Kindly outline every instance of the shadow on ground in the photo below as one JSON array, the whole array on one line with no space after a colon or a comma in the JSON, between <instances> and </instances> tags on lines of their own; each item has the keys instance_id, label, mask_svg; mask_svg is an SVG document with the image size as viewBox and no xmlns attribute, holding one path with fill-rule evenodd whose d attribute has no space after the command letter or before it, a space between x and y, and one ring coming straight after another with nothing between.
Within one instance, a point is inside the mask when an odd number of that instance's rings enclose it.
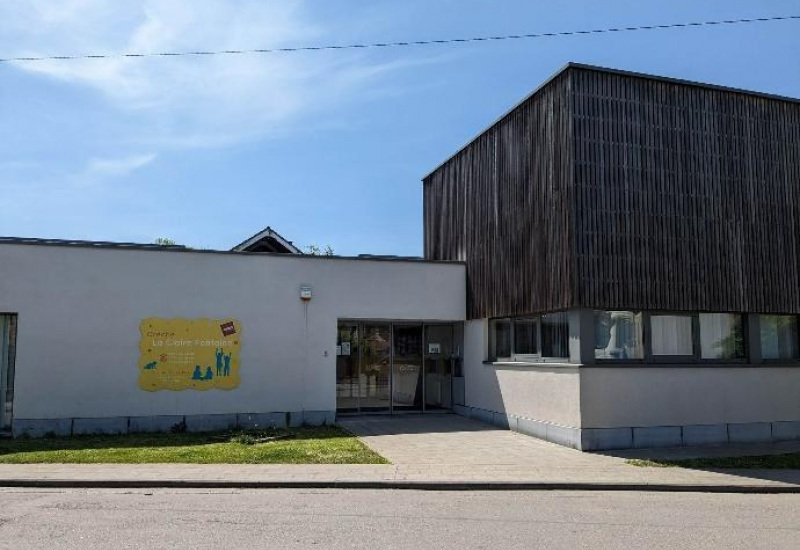
<instances>
[{"instance_id":1,"label":"shadow on ground","mask_svg":"<svg viewBox=\"0 0 800 550\"><path fill-rule=\"evenodd\" d=\"M372 435L400 435L496 431L503 429L472 419L468 419L452 413L418 414L407 414L351 416L343 416L337 419L337 425L359 436Z\"/></svg>"},{"instance_id":2,"label":"shadow on ground","mask_svg":"<svg viewBox=\"0 0 800 550\"><path fill-rule=\"evenodd\" d=\"M786 482L800 485L800 440L767 443L733 444L713 446L664 448L656 449L635 449L597 452L592 454L623 458L633 467L654 468L679 468L720 473L755 479Z\"/></svg>"}]
</instances>

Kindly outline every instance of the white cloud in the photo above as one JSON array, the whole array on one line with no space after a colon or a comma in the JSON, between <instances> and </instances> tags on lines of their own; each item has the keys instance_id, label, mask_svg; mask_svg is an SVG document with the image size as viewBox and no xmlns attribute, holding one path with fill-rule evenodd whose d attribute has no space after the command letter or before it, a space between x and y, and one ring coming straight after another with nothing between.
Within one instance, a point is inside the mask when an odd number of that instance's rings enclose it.
<instances>
[{"instance_id":1,"label":"white cloud","mask_svg":"<svg viewBox=\"0 0 800 550\"><path fill-rule=\"evenodd\" d=\"M113 158L91 159L86 168L84 175L88 177L117 177L124 176L149 164L154 161L157 155L154 152L149 154L137 155L120 158Z\"/></svg>"},{"instance_id":2,"label":"white cloud","mask_svg":"<svg viewBox=\"0 0 800 550\"><path fill-rule=\"evenodd\" d=\"M369 63L358 53L325 52L290 54L258 54L164 58L22 62L14 64L18 69L93 90L134 120L129 137L136 147L177 148L218 146L292 130L302 120L311 120L315 113L346 103L390 72L405 67L404 63ZM4 0L0 5L0 45L0 51L9 56L61 54L176 51L277 47L326 41L326 30L310 20L302 0L202 0Z\"/></svg>"}]
</instances>

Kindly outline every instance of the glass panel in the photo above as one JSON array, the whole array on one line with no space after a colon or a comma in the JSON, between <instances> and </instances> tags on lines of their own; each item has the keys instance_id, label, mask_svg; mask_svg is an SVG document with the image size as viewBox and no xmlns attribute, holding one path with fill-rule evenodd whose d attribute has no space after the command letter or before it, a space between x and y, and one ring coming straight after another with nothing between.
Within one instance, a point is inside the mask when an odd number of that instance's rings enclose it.
<instances>
[{"instance_id":1,"label":"glass panel","mask_svg":"<svg viewBox=\"0 0 800 550\"><path fill-rule=\"evenodd\" d=\"M494 355L495 359L508 359L512 356L511 349L511 325L509 320L496 320L493 327Z\"/></svg>"},{"instance_id":2,"label":"glass panel","mask_svg":"<svg viewBox=\"0 0 800 550\"><path fill-rule=\"evenodd\" d=\"M422 387L423 383L421 374L423 354L422 346L423 335L422 326L394 325L394 348L392 388L392 398L394 410L422 410Z\"/></svg>"},{"instance_id":3,"label":"glass panel","mask_svg":"<svg viewBox=\"0 0 800 550\"><path fill-rule=\"evenodd\" d=\"M6 379L7 380L9 366L8 362L9 356L9 350L11 339L11 315L0 315L0 429L7 429L7 425L10 421L10 416L6 417L6 409L7 405L10 407L10 403L7 404Z\"/></svg>"},{"instance_id":4,"label":"glass panel","mask_svg":"<svg viewBox=\"0 0 800 550\"><path fill-rule=\"evenodd\" d=\"M595 358L600 359L644 359L643 332L643 316L641 312L625 311L595 311L595 332L596 336L595 349Z\"/></svg>"},{"instance_id":5,"label":"glass panel","mask_svg":"<svg viewBox=\"0 0 800 550\"><path fill-rule=\"evenodd\" d=\"M742 315L721 313L709 314L699 313L701 359L731 359L744 357L744 347L742 321Z\"/></svg>"},{"instance_id":6,"label":"glass panel","mask_svg":"<svg viewBox=\"0 0 800 550\"><path fill-rule=\"evenodd\" d=\"M358 337L357 324L339 324L338 331L336 353L337 353L336 370L337 410L344 412L353 412L358 410L359 381L358 374Z\"/></svg>"},{"instance_id":7,"label":"glass panel","mask_svg":"<svg viewBox=\"0 0 800 550\"><path fill-rule=\"evenodd\" d=\"M360 387L359 397L360 411L386 412L390 410L391 343L391 330L389 325L375 325L365 324L362 328L361 350Z\"/></svg>"},{"instance_id":8,"label":"glass panel","mask_svg":"<svg viewBox=\"0 0 800 550\"><path fill-rule=\"evenodd\" d=\"M793 316L767 315L760 315L761 346L762 356L765 359L794 359L798 358L798 331L797 318Z\"/></svg>"},{"instance_id":9,"label":"glass panel","mask_svg":"<svg viewBox=\"0 0 800 550\"><path fill-rule=\"evenodd\" d=\"M652 353L656 356L692 356L694 352L692 334L692 317L684 315L651 315Z\"/></svg>"},{"instance_id":10,"label":"glass panel","mask_svg":"<svg viewBox=\"0 0 800 550\"><path fill-rule=\"evenodd\" d=\"M514 329L514 354L525 355L529 355L538 354L539 350L538 341L538 319L516 319L513 321Z\"/></svg>"},{"instance_id":11,"label":"glass panel","mask_svg":"<svg viewBox=\"0 0 800 550\"><path fill-rule=\"evenodd\" d=\"M566 312L546 314L541 316L541 353L543 357L564 358L569 357L569 328Z\"/></svg>"},{"instance_id":12,"label":"glass panel","mask_svg":"<svg viewBox=\"0 0 800 550\"><path fill-rule=\"evenodd\" d=\"M452 405L452 381L454 357L453 336L453 325L425 325L425 401L426 409L450 409Z\"/></svg>"}]
</instances>

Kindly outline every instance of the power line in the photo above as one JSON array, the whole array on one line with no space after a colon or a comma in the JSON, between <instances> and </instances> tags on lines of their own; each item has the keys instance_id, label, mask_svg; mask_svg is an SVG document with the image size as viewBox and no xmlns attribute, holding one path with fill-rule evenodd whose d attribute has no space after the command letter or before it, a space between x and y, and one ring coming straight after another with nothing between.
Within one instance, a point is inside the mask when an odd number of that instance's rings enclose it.
<instances>
[{"instance_id":1,"label":"power line","mask_svg":"<svg viewBox=\"0 0 800 550\"><path fill-rule=\"evenodd\" d=\"M0 63L15 62L29 62L55 60L73 60L162 57L202 56L307 52L330 50L343 50L402 47L436 45L530 39L563 37L581 35L587 35L697 27L741 24L795 20L800 20L800 15L781 16L667 24L606 28L600 29L491 36L428 40L402 41L336 45L306 46L259 49L239 49L196 51L102 54L55 55L45 56L0 58Z\"/></svg>"}]
</instances>

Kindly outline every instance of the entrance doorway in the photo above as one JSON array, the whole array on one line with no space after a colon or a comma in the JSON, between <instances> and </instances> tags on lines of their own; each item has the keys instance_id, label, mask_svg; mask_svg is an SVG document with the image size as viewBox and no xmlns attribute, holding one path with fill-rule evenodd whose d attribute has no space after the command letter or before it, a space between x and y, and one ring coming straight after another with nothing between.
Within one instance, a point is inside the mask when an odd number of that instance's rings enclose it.
<instances>
[{"instance_id":1,"label":"entrance doorway","mask_svg":"<svg viewBox=\"0 0 800 550\"><path fill-rule=\"evenodd\" d=\"M339 322L337 334L337 370L336 375L337 413L390 413L439 411L452 409L452 377L460 361L461 347L461 325L457 323L379 322L354 320Z\"/></svg>"},{"instance_id":2,"label":"entrance doorway","mask_svg":"<svg viewBox=\"0 0 800 550\"><path fill-rule=\"evenodd\" d=\"M13 403L14 369L17 316L12 314L0 314L0 432L10 432L12 419Z\"/></svg>"}]
</instances>

